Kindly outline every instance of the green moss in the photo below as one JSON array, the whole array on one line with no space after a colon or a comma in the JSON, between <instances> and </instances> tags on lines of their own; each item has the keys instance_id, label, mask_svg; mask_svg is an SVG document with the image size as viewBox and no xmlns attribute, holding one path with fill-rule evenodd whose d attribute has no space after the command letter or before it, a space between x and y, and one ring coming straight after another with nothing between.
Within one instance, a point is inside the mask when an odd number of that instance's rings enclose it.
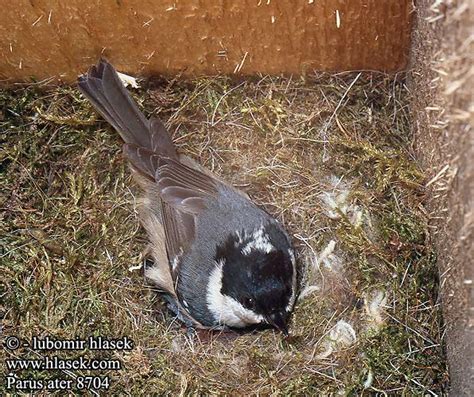
<instances>
[{"instance_id":1,"label":"green moss","mask_svg":"<svg viewBox=\"0 0 474 397\"><path fill-rule=\"evenodd\" d=\"M110 394L208 395L336 395L370 395L376 393L418 395L428 390L442 394L447 380L442 343L443 325L437 297L438 282L435 259L425 218L420 185L423 177L410 152L410 135L403 83L381 75L365 75L347 92L354 75L322 76L302 80L268 77L238 83L226 78L160 81L133 94L147 115L157 115L167 122L180 149L241 188L284 223L294 238L301 265L307 265L333 239L343 268L330 270L323 265L303 277L304 285L316 283L321 289L296 305L291 324L292 337L286 341L272 330L238 335L188 336L137 271L128 270L139 262L147 241L134 211L138 192L122 159L119 136L99 118L75 88L61 87L43 90L36 86L0 91L0 137L2 141L0 186L2 255L0 261L3 328L5 335L14 334L28 341L33 335L63 338L94 335L132 338L136 345L132 352L111 352L108 356L122 360L125 370L102 372L112 377ZM337 219L328 219L319 198L322 192L333 189L326 181L333 174L350 184L349 201L364 211L359 224L340 210ZM318 360L331 327L342 319L354 325L358 343ZM367 317L364 301L374 289L388 293L383 325L373 326ZM66 376L62 373L31 372L32 377ZM33 352L23 349L16 352L19 357L34 358ZM370 370L375 375L371 387L363 389ZM77 357L77 352L58 352L59 356ZM1 360L14 354L3 349Z\"/></svg>"}]
</instances>

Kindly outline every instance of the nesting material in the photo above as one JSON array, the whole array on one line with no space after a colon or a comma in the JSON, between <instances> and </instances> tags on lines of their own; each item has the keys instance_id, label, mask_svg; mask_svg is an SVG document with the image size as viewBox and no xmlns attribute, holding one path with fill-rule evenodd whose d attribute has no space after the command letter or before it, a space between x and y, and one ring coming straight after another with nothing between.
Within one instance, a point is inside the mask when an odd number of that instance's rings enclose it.
<instances>
[{"instance_id":1,"label":"nesting material","mask_svg":"<svg viewBox=\"0 0 474 397\"><path fill-rule=\"evenodd\" d=\"M447 377L442 344L443 328L437 294L437 271L424 209L424 185L428 182L413 159L406 90L402 77L360 73L284 78L263 76L251 81L235 81L225 78L149 81L144 88L132 91L142 109L149 115L159 116L167 125L179 149L242 190L285 224L295 244L304 298L298 301L290 325L291 338L285 340L271 329L241 334L188 334L152 288L147 285L140 270L128 271L141 262L147 239L138 222L135 205L139 197L121 153L121 139L91 108L75 88L60 87L46 91L35 85L0 92L0 131L2 143L0 187L2 211L1 225L3 250L0 271L5 282L1 303L3 333L26 337L47 334L61 339L100 334L109 337L129 336L137 348L123 357L125 370L100 372L112 378L109 394L157 394L322 395L376 393L415 395L442 394ZM325 342L333 349L324 360L315 358ZM37 358L23 347L14 353L24 358ZM75 358L75 352L60 352L63 358ZM387 301L375 294L371 291L386 291ZM114 352L103 352L103 357L115 358ZM370 369L375 377L364 384ZM376 333L366 325L378 323ZM86 357L96 358L96 352L85 352Z\"/></svg>"},{"instance_id":2,"label":"nesting material","mask_svg":"<svg viewBox=\"0 0 474 397\"><path fill-rule=\"evenodd\" d=\"M352 325L347 322L343 320L339 320L336 324L330 331L328 336L324 339L322 352L315 357L318 359L325 359L329 357L332 353L336 352L341 349L347 348L356 343L357 339L356 333Z\"/></svg>"},{"instance_id":3,"label":"nesting material","mask_svg":"<svg viewBox=\"0 0 474 397\"><path fill-rule=\"evenodd\" d=\"M321 193L319 197L321 201L321 204L327 216L332 219L340 219L343 217L347 217L351 224L357 227L362 227L365 223L368 227L372 227L371 217L359 206L351 196L351 183L333 175L329 177L329 188Z\"/></svg>"},{"instance_id":4,"label":"nesting material","mask_svg":"<svg viewBox=\"0 0 474 397\"><path fill-rule=\"evenodd\" d=\"M133 77L123 73L117 72L118 75L125 87L130 87L138 90L139 86L136 78Z\"/></svg>"},{"instance_id":5,"label":"nesting material","mask_svg":"<svg viewBox=\"0 0 474 397\"><path fill-rule=\"evenodd\" d=\"M328 271L333 272L332 277L338 277L333 273L343 271L343 261L341 257L336 255L334 251L336 244L335 240L331 240L323 250L318 254L313 253L313 255L309 254L306 257L307 266L304 272L305 274L305 279L303 283L304 286L299 295L299 300L303 300L311 294L318 291L321 291L321 287L317 284L321 281L318 276L324 277L324 273Z\"/></svg>"},{"instance_id":6,"label":"nesting material","mask_svg":"<svg viewBox=\"0 0 474 397\"><path fill-rule=\"evenodd\" d=\"M383 324L384 320L384 313L387 303L387 297L385 292L380 290L374 290L371 294L367 294L365 300L364 307L367 317L367 321L370 327L374 328L378 328Z\"/></svg>"}]
</instances>

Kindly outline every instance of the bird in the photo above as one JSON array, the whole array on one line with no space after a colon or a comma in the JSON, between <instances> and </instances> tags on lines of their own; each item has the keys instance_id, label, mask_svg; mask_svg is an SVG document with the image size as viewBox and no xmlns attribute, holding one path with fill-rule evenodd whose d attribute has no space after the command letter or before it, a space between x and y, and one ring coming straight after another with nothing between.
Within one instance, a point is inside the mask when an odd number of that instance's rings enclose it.
<instances>
[{"instance_id":1,"label":"bird","mask_svg":"<svg viewBox=\"0 0 474 397\"><path fill-rule=\"evenodd\" d=\"M86 73L78 77L79 90L102 116L120 135L124 141L123 154L142 193L138 209L140 221L148 236L151 261L144 268L145 277L160 290L179 319L191 328L218 330L244 329L261 326L275 329L288 336L288 323L297 295L297 270L294 250L289 235L278 220L253 202L246 193L234 187L189 157L179 153L162 121L155 117L146 118L122 82L115 68L105 59L101 58L96 65L91 66Z\"/></svg>"}]
</instances>

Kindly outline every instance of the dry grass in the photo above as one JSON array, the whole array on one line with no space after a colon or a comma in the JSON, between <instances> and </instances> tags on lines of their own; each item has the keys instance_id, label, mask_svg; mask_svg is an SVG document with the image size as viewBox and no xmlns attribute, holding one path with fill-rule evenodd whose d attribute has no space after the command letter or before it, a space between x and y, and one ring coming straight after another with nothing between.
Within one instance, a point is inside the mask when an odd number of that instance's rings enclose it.
<instances>
[{"instance_id":1,"label":"dry grass","mask_svg":"<svg viewBox=\"0 0 474 397\"><path fill-rule=\"evenodd\" d=\"M147 286L140 270L128 270L139 262L147 239L138 224L135 208L136 189L121 156L119 136L100 120L74 88L59 88L44 92L34 86L1 92L2 166L2 295L3 336L14 334L29 341L33 335L66 338L99 335L114 337L128 335L137 345L132 352L85 352L86 356L119 358L126 369L99 373L111 375L111 393L149 394L312 395L442 395L448 379L442 345L443 328L438 296L438 279L424 209L424 178L411 154L411 138L403 79L376 75L339 74L334 76L320 75L305 80L264 77L253 81L233 82L225 78L199 79L192 81L156 81L135 95L147 113L158 115L167 123L179 148L245 191L286 224L298 250L304 298L298 302L291 324L292 337L287 341L271 330L231 335L189 334L169 313L153 290ZM18 371L19 377L69 377L64 373ZM27 347L14 352L2 351L6 357L36 357ZM76 357L82 353L60 351L61 357Z\"/></svg>"}]
</instances>

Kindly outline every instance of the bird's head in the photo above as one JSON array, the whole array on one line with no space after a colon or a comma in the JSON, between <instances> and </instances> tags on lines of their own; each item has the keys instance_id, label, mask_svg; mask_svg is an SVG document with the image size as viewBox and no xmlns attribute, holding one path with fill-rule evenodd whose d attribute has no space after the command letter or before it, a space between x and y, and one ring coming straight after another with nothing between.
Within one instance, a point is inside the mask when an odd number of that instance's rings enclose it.
<instances>
[{"instance_id":1,"label":"bird's head","mask_svg":"<svg viewBox=\"0 0 474 397\"><path fill-rule=\"evenodd\" d=\"M207 294L208 307L220 323L226 325L234 327L244 327L250 325L264 323L271 325L287 335L287 323L289 315L293 307L296 293L296 273L293 252L287 237L276 225L271 224L255 230L250 233L239 232L232 235L223 245L218 247L216 257L216 265L210 277Z\"/></svg>"}]
</instances>

